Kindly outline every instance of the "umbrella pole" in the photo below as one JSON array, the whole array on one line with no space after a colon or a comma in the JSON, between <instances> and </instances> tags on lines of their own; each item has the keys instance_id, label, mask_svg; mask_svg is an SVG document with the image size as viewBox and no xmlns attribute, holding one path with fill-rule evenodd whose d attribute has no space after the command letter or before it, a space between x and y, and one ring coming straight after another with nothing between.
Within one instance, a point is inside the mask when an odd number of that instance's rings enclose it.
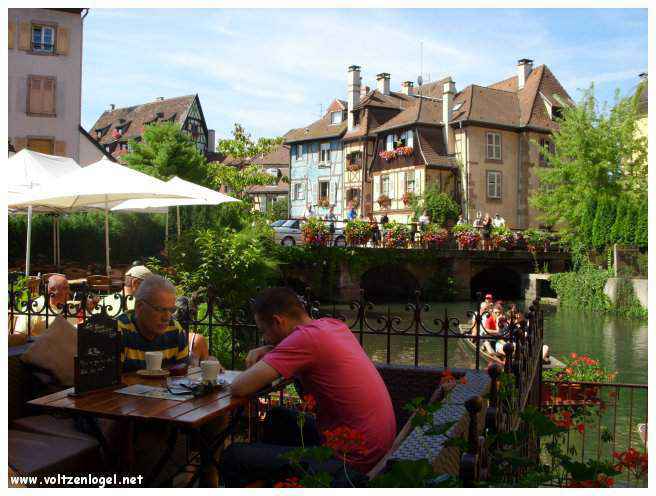
<instances>
[{"instance_id":1,"label":"umbrella pole","mask_svg":"<svg viewBox=\"0 0 656 496\"><path fill-rule=\"evenodd\" d=\"M53 254L53 264L56 268L57 266L57 250L56 229L56 217L57 216L53 215L51 216L52 222L52 238L53 246L52 244Z\"/></svg>"},{"instance_id":2,"label":"umbrella pole","mask_svg":"<svg viewBox=\"0 0 656 496\"><path fill-rule=\"evenodd\" d=\"M106 268L107 276L111 276L111 271L109 255L109 223L108 210L109 212L108 206L107 195L105 195L105 240L106 262Z\"/></svg>"},{"instance_id":3,"label":"umbrella pole","mask_svg":"<svg viewBox=\"0 0 656 496\"><path fill-rule=\"evenodd\" d=\"M26 252L26 257L25 276L29 276L30 272L31 238L32 216L32 206L28 206L27 229Z\"/></svg>"},{"instance_id":4,"label":"umbrella pole","mask_svg":"<svg viewBox=\"0 0 656 496\"><path fill-rule=\"evenodd\" d=\"M168 244L168 240L169 222L169 216L168 207L167 210L166 214L165 233L165 245Z\"/></svg>"},{"instance_id":5,"label":"umbrella pole","mask_svg":"<svg viewBox=\"0 0 656 496\"><path fill-rule=\"evenodd\" d=\"M57 239L57 261L58 271L61 266L61 254L60 233L60 217L58 214L56 217L57 227L56 231Z\"/></svg>"},{"instance_id":6,"label":"umbrella pole","mask_svg":"<svg viewBox=\"0 0 656 496\"><path fill-rule=\"evenodd\" d=\"M180 210L179 206L176 207L177 223L177 239L181 238L180 237L181 232L180 223Z\"/></svg>"}]
</instances>

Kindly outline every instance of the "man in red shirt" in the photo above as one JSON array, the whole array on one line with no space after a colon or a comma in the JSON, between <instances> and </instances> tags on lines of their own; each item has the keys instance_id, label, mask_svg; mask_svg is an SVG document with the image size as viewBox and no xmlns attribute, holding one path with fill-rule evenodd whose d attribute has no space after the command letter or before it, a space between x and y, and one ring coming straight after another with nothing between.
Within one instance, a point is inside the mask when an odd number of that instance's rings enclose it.
<instances>
[{"instance_id":1,"label":"man in red shirt","mask_svg":"<svg viewBox=\"0 0 656 496\"><path fill-rule=\"evenodd\" d=\"M256 323L270 345L251 350L246 359L247 370L238 376L232 385L232 394L239 396L251 395L280 377L297 379L301 385L303 394L313 394L317 408L316 422L306 422L303 433L304 445L321 444L324 432L340 427L346 427L362 433L364 440L362 451L349 456L348 467L363 474L369 471L391 447L396 434L396 421L390 396L380 375L349 328L341 321L329 318L312 319L294 292L287 288L272 288L264 291L252 302ZM289 474L289 466L279 455L298 447L301 437L296 421L298 416L291 410L277 408L272 411L265 425L263 442L249 445L233 444L222 456L221 474L226 485L237 485L263 479L275 481ZM338 471L342 466L341 460L323 467L327 471Z\"/></svg>"}]
</instances>

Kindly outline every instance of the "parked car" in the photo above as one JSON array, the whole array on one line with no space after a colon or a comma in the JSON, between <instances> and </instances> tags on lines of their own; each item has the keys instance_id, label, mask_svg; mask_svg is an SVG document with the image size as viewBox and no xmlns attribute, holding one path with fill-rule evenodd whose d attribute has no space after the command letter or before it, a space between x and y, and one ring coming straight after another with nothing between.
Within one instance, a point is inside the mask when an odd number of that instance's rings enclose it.
<instances>
[{"instance_id":1,"label":"parked car","mask_svg":"<svg viewBox=\"0 0 656 496\"><path fill-rule=\"evenodd\" d=\"M284 221L274 221L271 225L274 231L274 240L284 246L289 246L302 245L303 241L302 228L304 224L304 221L299 219L292 219ZM342 247L346 247L346 239L343 231L343 227L336 226L332 239L332 246Z\"/></svg>"}]
</instances>

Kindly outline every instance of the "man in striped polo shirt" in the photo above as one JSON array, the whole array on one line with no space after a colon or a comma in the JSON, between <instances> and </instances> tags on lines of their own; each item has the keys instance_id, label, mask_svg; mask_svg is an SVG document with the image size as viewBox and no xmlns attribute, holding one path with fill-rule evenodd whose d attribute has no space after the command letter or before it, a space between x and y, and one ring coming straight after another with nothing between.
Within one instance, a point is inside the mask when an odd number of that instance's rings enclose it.
<instances>
[{"instance_id":1,"label":"man in striped polo shirt","mask_svg":"<svg viewBox=\"0 0 656 496\"><path fill-rule=\"evenodd\" d=\"M161 351L163 355L162 367L167 368L173 365L187 360L189 351L185 332L180 325L172 316L176 309L175 303L176 299L175 288L169 281L158 275L149 275L143 279L135 294L135 306L134 310L121 315L118 319L118 327L122 337L122 349L121 358L124 373L146 368L145 353L149 351Z\"/></svg>"}]
</instances>

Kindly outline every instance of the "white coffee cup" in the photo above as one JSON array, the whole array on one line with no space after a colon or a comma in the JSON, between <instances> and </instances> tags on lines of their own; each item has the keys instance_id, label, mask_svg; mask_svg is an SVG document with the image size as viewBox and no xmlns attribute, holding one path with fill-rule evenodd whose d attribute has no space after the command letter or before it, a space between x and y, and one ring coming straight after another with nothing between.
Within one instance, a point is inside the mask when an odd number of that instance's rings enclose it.
<instances>
[{"instance_id":1,"label":"white coffee cup","mask_svg":"<svg viewBox=\"0 0 656 496\"><path fill-rule=\"evenodd\" d=\"M151 351L145 352L145 356L146 366L147 370L161 370L163 358L163 353L159 351Z\"/></svg>"},{"instance_id":2,"label":"white coffee cup","mask_svg":"<svg viewBox=\"0 0 656 496\"><path fill-rule=\"evenodd\" d=\"M220 363L216 360L206 360L200 362L202 379L205 382L216 382L220 369Z\"/></svg>"}]
</instances>

